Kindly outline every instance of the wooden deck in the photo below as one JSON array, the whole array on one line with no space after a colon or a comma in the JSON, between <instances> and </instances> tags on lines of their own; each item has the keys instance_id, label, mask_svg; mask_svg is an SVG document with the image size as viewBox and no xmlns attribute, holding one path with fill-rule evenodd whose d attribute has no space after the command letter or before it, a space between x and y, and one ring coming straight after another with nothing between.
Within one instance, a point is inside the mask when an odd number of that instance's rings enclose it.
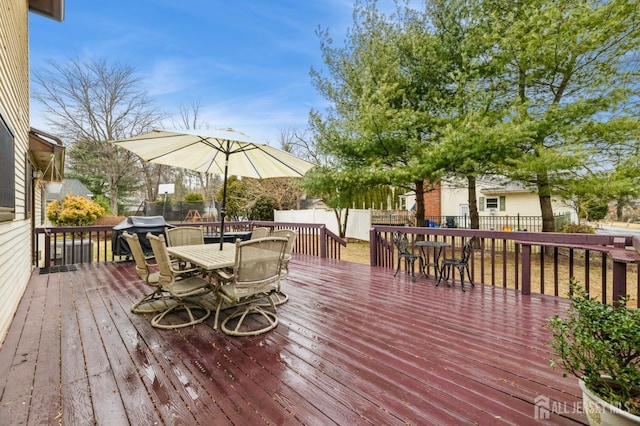
<instances>
[{"instance_id":1,"label":"wooden deck","mask_svg":"<svg viewBox=\"0 0 640 426\"><path fill-rule=\"evenodd\" d=\"M547 317L566 309L567 301L548 296L522 296L507 289L476 286L463 293L458 285L437 287L425 277L414 283L404 274L394 278L393 271L359 264L294 255L289 278L283 285L291 300L279 308L280 325L270 333L248 338L231 337L212 329L212 319L194 327L170 331L151 328L148 316L130 313L129 306L148 289L136 278L132 263L81 264L76 271L41 274L35 271L0 353L0 424L128 425L181 424L188 425L248 424L371 425L530 424L584 424L587 418L575 408L581 399L577 381L549 367L548 332L541 327ZM547 420L536 420L534 399L551 412Z\"/></svg>"}]
</instances>

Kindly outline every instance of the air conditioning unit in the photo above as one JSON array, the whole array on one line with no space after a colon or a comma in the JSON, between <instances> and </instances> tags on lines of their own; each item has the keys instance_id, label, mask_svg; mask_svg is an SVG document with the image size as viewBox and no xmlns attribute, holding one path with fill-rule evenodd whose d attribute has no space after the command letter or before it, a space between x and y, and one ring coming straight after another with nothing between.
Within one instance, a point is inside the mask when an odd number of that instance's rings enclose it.
<instances>
[{"instance_id":1,"label":"air conditioning unit","mask_svg":"<svg viewBox=\"0 0 640 426\"><path fill-rule=\"evenodd\" d=\"M93 258L93 244L91 239L83 239L81 240L56 241L55 246L55 264L58 265L68 264L85 263L91 262Z\"/></svg>"}]
</instances>

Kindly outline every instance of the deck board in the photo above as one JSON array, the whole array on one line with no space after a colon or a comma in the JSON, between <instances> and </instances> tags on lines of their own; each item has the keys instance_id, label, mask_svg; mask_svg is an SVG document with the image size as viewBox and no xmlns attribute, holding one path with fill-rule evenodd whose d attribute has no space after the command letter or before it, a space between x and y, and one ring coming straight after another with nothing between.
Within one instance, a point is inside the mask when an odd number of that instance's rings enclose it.
<instances>
[{"instance_id":1,"label":"deck board","mask_svg":"<svg viewBox=\"0 0 640 426\"><path fill-rule=\"evenodd\" d=\"M36 373L33 384L33 392L31 396L30 419L31 424L48 424L51 412L60 413L60 400L61 396L60 381L60 358L51 354L60 354L61 342L60 324L58 320L60 312L60 290L58 285L49 285L49 277L43 275L34 277L34 279L44 279L41 285L32 282L30 286L45 298L44 302L39 300L38 303L44 303L44 313L37 359Z\"/></svg>"},{"instance_id":2,"label":"deck board","mask_svg":"<svg viewBox=\"0 0 640 426\"><path fill-rule=\"evenodd\" d=\"M569 410L552 414L542 424L586 424L586 416L570 409L582 399L576 380L550 368L549 333L543 327L546 318L567 308L568 301L550 296L523 296L511 290L477 285L463 293L458 284L437 286L431 277L412 282L407 275L359 264L305 256L294 256L284 288L291 300L278 308L279 326L270 332L256 337L230 337L213 328L213 317L194 327L177 330L157 330L150 325L151 315L132 314L129 306L151 290L136 277L133 263L106 263L77 265L79 270L41 275L34 273L0 352L0 425L56 423L69 424L276 424L281 425L378 424L534 424L534 399L541 395Z\"/></svg>"}]
</instances>

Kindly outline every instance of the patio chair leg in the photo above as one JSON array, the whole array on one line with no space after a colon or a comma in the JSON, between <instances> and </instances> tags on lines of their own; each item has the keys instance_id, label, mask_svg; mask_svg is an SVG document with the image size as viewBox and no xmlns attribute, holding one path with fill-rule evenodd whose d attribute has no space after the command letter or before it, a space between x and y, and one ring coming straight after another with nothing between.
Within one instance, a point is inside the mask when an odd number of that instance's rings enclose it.
<instances>
[{"instance_id":1,"label":"patio chair leg","mask_svg":"<svg viewBox=\"0 0 640 426\"><path fill-rule=\"evenodd\" d=\"M439 285L444 275L446 269L446 273L445 284L449 278L450 272L450 266L448 265L442 265L440 269L439 277L437 282L436 287L439 286Z\"/></svg>"},{"instance_id":2,"label":"patio chair leg","mask_svg":"<svg viewBox=\"0 0 640 426\"><path fill-rule=\"evenodd\" d=\"M135 303L130 308L131 312L139 314L158 313L170 308L168 301L171 298L162 291L156 290Z\"/></svg>"},{"instance_id":3,"label":"patio chair leg","mask_svg":"<svg viewBox=\"0 0 640 426\"><path fill-rule=\"evenodd\" d=\"M422 276L424 269L425 268L423 259L420 257L416 259L413 259L412 264L412 281L415 282L419 276ZM419 268L420 273L417 275L415 273L415 260L419 261L420 270Z\"/></svg>"},{"instance_id":4,"label":"patio chair leg","mask_svg":"<svg viewBox=\"0 0 640 426\"><path fill-rule=\"evenodd\" d=\"M411 279L414 283L416 279L415 268L415 259L412 259L410 265L410 271Z\"/></svg>"},{"instance_id":5,"label":"patio chair leg","mask_svg":"<svg viewBox=\"0 0 640 426\"><path fill-rule=\"evenodd\" d=\"M460 278L461 284L461 288L463 292L466 292L464 285L464 267L460 266L461 267L458 267Z\"/></svg>"},{"instance_id":6,"label":"patio chair leg","mask_svg":"<svg viewBox=\"0 0 640 426\"><path fill-rule=\"evenodd\" d=\"M396 277L399 272L400 268L400 264L401 260L399 258L398 260L398 264L396 270L394 274L394 277Z\"/></svg>"}]
</instances>

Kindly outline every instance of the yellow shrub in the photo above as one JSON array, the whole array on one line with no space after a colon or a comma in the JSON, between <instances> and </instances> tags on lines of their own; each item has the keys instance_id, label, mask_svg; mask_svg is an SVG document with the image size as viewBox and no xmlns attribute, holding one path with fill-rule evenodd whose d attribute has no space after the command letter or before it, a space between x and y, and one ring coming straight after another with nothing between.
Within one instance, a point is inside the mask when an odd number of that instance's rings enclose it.
<instances>
[{"instance_id":1,"label":"yellow shrub","mask_svg":"<svg viewBox=\"0 0 640 426\"><path fill-rule=\"evenodd\" d=\"M56 200L49 204L47 208L47 216L50 221L56 225L61 226L75 226L92 225L105 214L104 208L92 201L80 196L67 195L61 202Z\"/></svg>"}]
</instances>

